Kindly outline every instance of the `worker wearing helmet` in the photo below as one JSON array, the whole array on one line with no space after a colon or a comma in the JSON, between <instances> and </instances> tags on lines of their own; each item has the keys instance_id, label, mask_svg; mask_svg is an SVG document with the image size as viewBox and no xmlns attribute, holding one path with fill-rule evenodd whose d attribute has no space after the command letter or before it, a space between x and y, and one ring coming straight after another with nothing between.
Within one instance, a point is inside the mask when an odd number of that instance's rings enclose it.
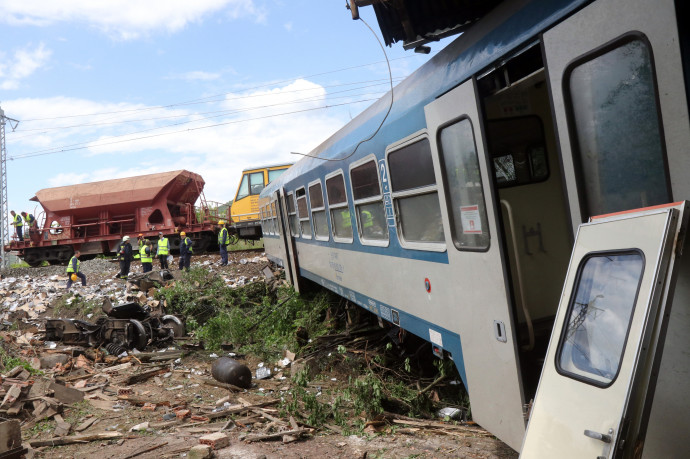
<instances>
[{"instance_id":1,"label":"worker wearing helmet","mask_svg":"<svg viewBox=\"0 0 690 459\"><path fill-rule=\"evenodd\" d=\"M221 262L220 266L227 266L228 262L228 245L230 244L230 240L229 233L224 221L220 220L218 224L221 228L218 235L218 243L220 251Z\"/></svg>"},{"instance_id":2,"label":"worker wearing helmet","mask_svg":"<svg viewBox=\"0 0 690 459\"><path fill-rule=\"evenodd\" d=\"M16 227L15 228L17 237L19 241L23 241L23 221L21 215L16 214L14 210L11 210L10 212L12 216L12 221L11 225Z\"/></svg>"},{"instance_id":3,"label":"worker wearing helmet","mask_svg":"<svg viewBox=\"0 0 690 459\"><path fill-rule=\"evenodd\" d=\"M185 269L189 271L192 253L193 253L193 243L191 239L187 237L185 232L180 232L180 250L179 269L181 270Z\"/></svg>"},{"instance_id":4,"label":"worker wearing helmet","mask_svg":"<svg viewBox=\"0 0 690 459\"><path fill-rule=\"evenodd\" d=\"M86 278L84 274L80 272L80 260L79 262L80 251L76 250L69 262L66 272L67 272L68 280L66 288L69 290L73 282L78 278L80 278L82 282L82 286L86 286Z\"/></svg>"},{"instance_id":5,"label":"worker wearing helmet","mask_svg":"<svg viewBox=\"0 0 690 459\"><path fill-rule=\"evenodd\" d=\"M159 239L157 243L157 256L159 260L161 269L169 269L167 260L169 255L169 244L168 239L164 236L162 232L159 232Z\"/></svg>"},{"instance_id":6,"label":"worker wearing helmet","mask_svg":"<svg viewBox=\"0 0 690 459\"><path fill-rule=\"evenodd\" d=\"M130 270L130 266L133 259L133 252L132 247L129 241L130 237L125 234L119 248L118 253L118 258L120 266L120 271L116 277L123 279L127 279Z\"/></svg>"}]
</instances>

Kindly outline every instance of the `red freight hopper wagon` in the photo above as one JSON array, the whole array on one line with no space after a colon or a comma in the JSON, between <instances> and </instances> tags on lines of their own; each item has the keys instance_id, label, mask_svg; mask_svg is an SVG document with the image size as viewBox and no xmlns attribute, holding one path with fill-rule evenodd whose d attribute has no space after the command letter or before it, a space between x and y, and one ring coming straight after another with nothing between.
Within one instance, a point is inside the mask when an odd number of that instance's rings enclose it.
<instances>
[{"instance_id":1,"label":"red freight hopper wagon","mask_svg":"<svg viewBox=\"0 0 690 459\"><path fill-rule=\"evenodd\" d=\"M168 172L39 190L31 200L39 202L44 210L36 220L43 223L41 227L24 231L24 241L19 241L14 237L7 249L15 252L31 266L39 266L44 260L55 265L69 260L75 250L79 249L84 257L113 253L124 235L129 235L135 249L138 234L155 241L160 231L169 237L171 250L179 249L179 232L184 231L193 239L197 250L202 251L216 243L214 229L220 218L214 210L210 209L203 196L204 179L199 175L185 170ZM201 207L195 208L194 203L201 197Z\"/></svg>"}]
</instances>

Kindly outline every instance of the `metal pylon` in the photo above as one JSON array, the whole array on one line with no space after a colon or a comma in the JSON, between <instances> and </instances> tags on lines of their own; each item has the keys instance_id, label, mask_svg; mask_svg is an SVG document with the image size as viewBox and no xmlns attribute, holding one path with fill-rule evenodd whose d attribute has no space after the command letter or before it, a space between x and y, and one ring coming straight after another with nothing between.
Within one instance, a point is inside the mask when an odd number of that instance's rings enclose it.
<instances>
[{"instance_id":1,"label":"metal pylon","mask_svg":"<svg viewBox=\"0 0 690 459\"><path fill-rule=\"evenodd\" d=\"M0 215L2 219L0 223L0 269L6 268L9 261L5 255L5 244L9 242L9 217L7 193L7 174L6 151L6 147L5 126L7 121L14 122L12 129L16 128L18 121L14 119L6 117L1 107L0 109Z\"/></svg>"}]
</instances>

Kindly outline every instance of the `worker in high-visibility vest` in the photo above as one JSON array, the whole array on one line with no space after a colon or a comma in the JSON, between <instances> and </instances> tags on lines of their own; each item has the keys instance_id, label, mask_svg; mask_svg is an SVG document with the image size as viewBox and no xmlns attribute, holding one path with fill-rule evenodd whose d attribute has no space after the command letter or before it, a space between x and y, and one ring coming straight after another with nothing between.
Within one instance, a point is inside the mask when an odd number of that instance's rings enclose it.
<instances>
[{"instance_id":1,"label":"worker in high-visibility vest","mask_svg":"<svg viewBox=\"0 0 690 459\"><path fill-rule=\"evenodd\" d=\"M143 244L139 249L140 260L142 264L143 273L146 273L152 271L152 265L153 257L152 259L151 241L145 240Z\"/></svg>"},{"instance_id":2,"label":"worker in high-visibility vest","mask_svg":"<svg viewBox=\"0 0 690 459\"><path fill-rule=\"evenodd\" d=\"M191 239L187 237L185 232L180 232L180 252L179 269L181 270L186 269L188 272L190 268L191 258L193 252L193 243Z\"/></svg>"},{"instance_id":3,"label":"worker in high-visibility vest","mask_svg":"<svg viewBox=\"0 0 690 459\"><path fill-rule=\"evenodd\" d=\"M228 266L228 245L230 244L230 240L229 233L224 221L222 220L218 222L220 229L218 236L218 243L220 251L221 261L221 266Z\"/></svg>"},{"instance_id":4,"label":"worker in high-visibility vest","mask_svg":"<svg viewBox=\"0 0 690 459\"><path fill-rule=\"evenodd\" d=\"M68 280L66 288L69 290L73 282L80 278L82 282L82 286L86 286L86 278L84 274L80 272L80 260L79 262L80 251L76 250L69 262L66 271L68 278Z\"/></svg>"},{"instance_id":5,"label":"worker in high-visibility vest","mask_svg":"<svg viewBox=\"0 0 690 459\"><path fill-rule=\"evenodd\" d=\"M157 243L157 256L159 260L161 269L169 269L168 265L169 247L169 240L164 236L162 232L159 232L159 239Z\"/></svg>"},{"instance_id":6,"label":"worker in high-visibility vest","mask_svg":"<svg viewBox=\"0 0 690 459\"><path fill-rule=\"evenodd\" d=\"M16 214L14 210L10 211L10 212L12 216L12 221L11 225L16 227L15 228L17 237L19 241L23 241L23 221L21 216L17 214Z\"/></svg>"}]
</instances>

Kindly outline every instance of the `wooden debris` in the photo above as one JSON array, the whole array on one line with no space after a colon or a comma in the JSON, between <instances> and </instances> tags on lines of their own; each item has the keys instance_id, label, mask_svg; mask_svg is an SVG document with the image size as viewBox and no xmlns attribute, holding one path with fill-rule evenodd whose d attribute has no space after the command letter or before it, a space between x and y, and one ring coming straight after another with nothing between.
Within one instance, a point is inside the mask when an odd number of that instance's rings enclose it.
<instances>
[{"instance_id":1,"label":"wooden debris","mask_svg":"<svg viewBox=\"0 0 690 459\"><path fill-rule=\"evenodd\" d=\"M166 441L164 443L152 446L142 450L140 450L129 455L125 456L120 459L130 459L145 453L153 451L167 445L169 443Z\"/></svg>"},{"instance_id":2,"label":"wooden debris","mask_svg":"<svg viewBox=\"0 0 690 459\"><path fill-rule=\"evenodd\" d=\"M85 430L99 422L99 418L98 418L94 416L86 420L79 425L74 429L77 432L81 432Z\"/></svg>"},{"instance_id":3,"label":"wooden debris","mask_svg":"<svg viewBox=\"0 0 690 459\"><path fill-rule=\"evenodd\" d=\"M239 387L231 384L218 382L213 380L204 380L203 383L210 386L218 387L227 389L236 392L242 392L246 390L244 389Z\"/></svg>"},{"instance_id":4,"label":"wooden debris","mask_svg":"<svg viewBox=\"0 0 690 459\"><path fill-rule=\"evenodd\" d=\"M62 437L67 436L70 432L72 426L62 418L62 416L57 413L54 417L57 425L56 426L54 433L56 437Z\"/></svg>"},{"instance_id":5,"label":"wooden debris","mask_svg":"<svg viewBox=\"0 0 690 459\"><path fill-rule=\"evenodd\" d=\"M312 432L312 429L304 428L299 428L301 429L296 429L268 434L256 435L251 435L244 438L244 441L249 442L253 442L281 438L284 436L296 436L298 437L304 434Z\"/></svg>"},{"instance_id":6,"label":"wooden debris","mask_svg":"<svg viewBox=\"0 0 690 459\"><path fill-rule=\"evenodd\" d=\"M34 448L45 446L53 446L66 445L78 443L83 443L102 440L110 440L120 438L124 435L119 432L101 432L101 433L86 435L80 435L64 437L56 437L45 440L34 440L29 442L30 446Z\"/></svg>"},{"instance_id":7,"label":"wooden debris","mask_svg":"<svg viewBox=\"0 0 690 459\"><path fill-rule=\"evenodd\" d=\"M128 385L127 386L145 381L155 376L166 373L168 371L167 368L162 367L158 367L141 373L129 376L124 382L124 385Z\"/></svg>"}]
</instances>

